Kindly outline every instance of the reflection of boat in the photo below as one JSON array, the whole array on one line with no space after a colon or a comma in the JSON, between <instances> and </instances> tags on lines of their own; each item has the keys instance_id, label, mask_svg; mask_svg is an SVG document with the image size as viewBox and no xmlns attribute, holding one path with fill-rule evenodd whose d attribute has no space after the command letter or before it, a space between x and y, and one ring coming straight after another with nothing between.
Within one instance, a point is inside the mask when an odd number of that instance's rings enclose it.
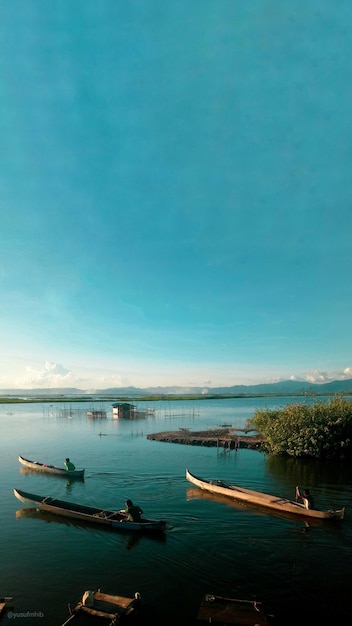
<instances>
[{"instance_id":1,"label":"reflection of boat","mask_svg":"<svg viewBox=\"0 0 352 626\"><path fill-rule=\"evenodd\" d=\"M24 476L26 476L38 474L38 470L31 469L24 467L19 468L19 473ZM69 476L64 476L63 474L62 478L66 478L66 482L68 486L75 482L79 481L84 482L84 475L83 477ZM54 474L46 474L46 477L52 478L54 480L59 476L60 479L60 475Z\"/></svg>"},{"instance_id":2,"label":"reflection of boat","mask_svg":"<svg viewBox=\"0 0 352 626\"><path fill-rule=\"evenodd\" d=\"M246 600L227 598L210 594L206 594L203 598L196 617L197 622L217 624L225 626L231 624L254 626L265 626L269 623L268 618L264 610L261 602Z\"/></svg>"},{"instance_id":3,"label":"reflection of boat","mask_svg":"<svg viewBox=\"0 0 352 626\"><path fill-rule=\"evenodd\" d=\"M54 514L82 521L106 526L118 531L135 531L139 532L150 531L164 532L167 523L163 520L152 520L144 519L140 522L133 522L128 519L127 515L118 511L112 511L90 506L76 504L56 499L49 497L45 497L14 489L14 494L18 499L26 504L38 508L42 511L47 511Z\"/></svg>"},{"instance_id":4,"label":"reflection of boat","mask_svg":"<svg viewBox=\"0 0 352 626\"><path fill-rule=\"evenodd\" d=\"M61 476L67 478L74 478L83 479L85 470L84 469L78 470L73 470L69 471L64 468L61 468L53 465L49 465L35 461L31 461L20 456L18 458L19 462L27 468L39 472L55 475Z\"/></svg>"},{"instance_id":5,"label":"reflection of boat","mask_svg":"<svg viewBox=\"0 0 352 626\"><path fill-rule=\"evenodd\" d=\"M90 532L95 532L116 533L116 530L110 526L101 525L97 527L96 525L88 524L82 520L65 517L35 508L34 507L30 508L19 508L15 514L16 519L30 519L50 524L50 523L70 526ZM157 543L166 543L166 534L162 532L139 533L126 531L120 534L126 541L126 546L128 550L132 549L135 546L144 538Z\"/></svg>"},{"instance_id":6,"label":"reflection of boat","mask_svg":"<svg viewBox=\"0 0 352 626\"><path fill-rule=\"evenodd\" d=\"M291 500L250 490L236 486L227 484L220 480L204 480L190 473L188 469L186 471L186 479L200 488L213 493L269 509L302 516L303 517L317 519L342 520L344 516L345 507L338 510L332 510L322 511L314 509L306 509L303 504Z\"/></svg>"},{"instance_id":7,"label":"reflection of boat","mask_svg":"<svg viewBox=\"0 0 352 626\"><path fill-rule=\"evenodd\" d=\"M319 526L327 522L323 520L314 518L301 518L291 513L271 509L250 503L229 498L229 497L213 493L197 488L187 488L186 496L188 501L195 500L206 500L209 502L224 504L239 511L249 510L259 515L267 516L268 515L281 519L283 519L295 522L302 522L306 527L315 526Z\"/></svg>"},{"instance_id":8,"label":"reflection of boat","mask_svg":"<svg viewBox=\"0 0 352 626\"><path fill-rule=\"evenodd\" d=\"M134 593L134 598L107 594L100 591L91 591L89 590L84 592L82 598L72 610L69 605L70 616L61 626L65 626L70 623L78 616L83 614L92 616L103 620L110 619L109 625L114 625L120 623L120 620L130 616L135 615L138 610L140 602L140 593Z\"/></svg>"}]
</instances>

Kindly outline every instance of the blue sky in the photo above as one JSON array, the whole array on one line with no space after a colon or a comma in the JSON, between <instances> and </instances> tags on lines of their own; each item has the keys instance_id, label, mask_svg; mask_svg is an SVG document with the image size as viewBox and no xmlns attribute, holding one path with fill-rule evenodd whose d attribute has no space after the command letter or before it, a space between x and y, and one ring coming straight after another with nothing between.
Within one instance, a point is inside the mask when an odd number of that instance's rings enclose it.
<instances>
[{"instance_id":1,"label":"blue sky","mask_svg":"<svg viewBox=\"0 0 352 626\"><path fill-rule=\"evenodd\" d=\"M89 390L117 386L222 386L268 382L291 378L316 382L352 377L351 331L351 161L351 91L352 5L344 0L337 5L326 0L276 2L272 0L118 1L14 0L0 5L0 347L0 388L74 386Z\"/></svg>"}]
</instances>

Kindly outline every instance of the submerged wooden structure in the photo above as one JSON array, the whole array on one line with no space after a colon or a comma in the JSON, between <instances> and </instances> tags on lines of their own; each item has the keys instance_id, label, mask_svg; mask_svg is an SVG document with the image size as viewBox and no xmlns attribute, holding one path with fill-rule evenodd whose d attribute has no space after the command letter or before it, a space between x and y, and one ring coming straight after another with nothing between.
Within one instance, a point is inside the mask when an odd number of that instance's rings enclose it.
<instances>
[{"instance_id":1,"label":"submerged wooden structure","mask_svg":"<svg viewBox=\"0 0 352 626\"><path fill-rule=\"evenodd\" d=\"M266 626L269 624L268 617L261 602L229 598L219 596L211 594L206 594L202 600L196 618L196 622L200 624L215 624L221 626L225 626L229 624L245 625L250 626Z\"/></svg>"}]
</instances>

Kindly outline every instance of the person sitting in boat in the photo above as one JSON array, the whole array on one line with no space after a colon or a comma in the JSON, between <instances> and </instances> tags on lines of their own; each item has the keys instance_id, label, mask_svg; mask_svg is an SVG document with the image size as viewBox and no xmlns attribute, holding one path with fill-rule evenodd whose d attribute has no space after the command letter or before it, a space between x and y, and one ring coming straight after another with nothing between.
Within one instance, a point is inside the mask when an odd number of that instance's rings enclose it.
<instances>
[{"instance_id":1,"label":"person sitting in boat","mask_svg":"<svg viewBox=\"0 0 352 626\"><path fill-rule=\"evenodd\" d=\"M304 489L302 494L299 486L297 486L296 489L296 500L302 500L303 503L306 509L314 509L314 501L309 489Z\"/></svg>"},{"instance_id":2,"label":"person sitting in boat","mask_svg":"<svg viewBox=\"0 0 352 626\"><path fill-rule=\"evenodd\" d=\"M142 509L137 505L133 505L132 501L129 499L125 502L126 509L120 512L127 514L129 520L135 522L140 522L141 520L141 516L143 513Z\"/></svg>"},{"instance_id":3,"label":"person sitting in boat","mask_svg":"<svg viewBox=\"0 0 352 626\"><path fill-rule=\"evenodd\" d=\"M69 458L66 458L64 462L65 467L67 471L74 471L75 469L75 465L71 462Z\"/></svg>"}]
</instances>

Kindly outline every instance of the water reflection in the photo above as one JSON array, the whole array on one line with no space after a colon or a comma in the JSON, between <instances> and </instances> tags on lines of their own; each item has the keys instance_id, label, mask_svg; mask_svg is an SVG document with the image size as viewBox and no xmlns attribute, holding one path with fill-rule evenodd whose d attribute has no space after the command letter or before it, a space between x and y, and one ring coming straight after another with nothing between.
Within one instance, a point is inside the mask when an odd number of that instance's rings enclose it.
<instances>
[{"instance_id":1,"label":"water reflection","mask_svg":"<svg viewBox=\"0 0 352 626\"><path fill-rule=\"evenodd\" d=\"M188 403L189 412L195 406L200 415L195 420L185 416L164 419L162 403L156 417L138 422L108 419L101 421L88 420L85 414L71 419L55 419L43 415L41 404L16 407L16 416L6 417L2 412L3 430L6 434L2 454L1 575L7 586L3 591L16 597L16 611L41 610L45 615L45 626L56 626L66 618L66 599L80 596L82 589L99 588L122 593L136 587L142 593L143 613L151 617L148 623L172 626L191 623L203 595L209 592L236 597L259 597L274 608L277 626L301 623L303 614L309 623L332 624L350 623L350 608L347 601L352 573L352 490L349 465L328 461L324 463L268 456L253 450L240 449L237 453L210 448L176 445L146 440L146 433L181 428L204 430L230 423L239 428L258 406L273 407L291 402L293 398L268 398L214 400ZM27 491L75 502L105 502L109 508L123 504L127 496L135 500L153 517L160 515L174 525L162 537L124 533L24 507L14 514L19 504L12 495L16 478ZM324 521L306 527L302 519L287 520L270 513L188 487L183 471L188 465L200 476L212 476L262 492L294 496L296 483L312 489L319 508L346 505L346 519L340 524ZM85 481L53 480L54 476L18 471L18 447L22 447L34 458L47 454L49 441L51 458L62 458L65 450L80 465L90 464ZM36 564L28 574L28 561ZM179 404L171 404L177 414Z\"/></svg>"},{"instance_id":2,"label":"water reflection","mask_svg":"<svg viewBox=\"0 0 352 626\"><path fill-rule=\"evenodd\" d=\"M71 476L69 477L63 474L52 474L44 472L39 472L36 470L28 468L20 468L19 472L23 475L37 475L35 476L41 475L45 475L45 478L53 479L57 479L57 478L66 480L68 484L72 484L74 482L84 482L84 476Z\"/></svg>"},{"instance_id":3,"label":"water reflection","mask_svg":"<svg viewBox=\"0 0 352 626\"><path fill-rule=\"evenodd\" d=\"M292 485L299 484L313 485L324 484L345 484L350 481L350 465L343 461L337 461L333 460L323 461L315 459L293 458L288 458L281 456L267 456L267 468L273 476L277 476L282 480L283 478Z\"/></svg>"},{"instance_id":4,"label":"water reflection","mask_svg":"<svg viewBox=\"0 0 352 626\"><path fill-rule=\"evenodd\" d=\"M316 507L320 509L337 509L348 506L351 501L350 497L346 502L345 498L346 494L345 487L350 480L350 466L343 461L323 461L312 459L299 459L279 457L272 456L267 459L267 471L273 477L278 479L281 485L286 485L288 490L292 493L292 498L294 498L294 494L295 485L299 485L303 488L309 488L313 494ZM344 494L342 499L341 494L342 490Z\"/></svg>"},{"instance_id":5,"label":"water reflection","mask_svg":"<svg viewBox=\"0 0 352 626\"><path fill-rule=\"evenodd\" d=\"M220 503L238 510L239 511L247 510L252 511L261 516L270 516L291 521L297 524L302 524L304 528L308 528L312 526L320 526L329 524L336 524L337 521L311 518L305 518L288 512L271 509L250 503L237 501L225 496L210 493L200 489L194 488L188 488L186 494L187 500L206 500L211 502Z\"/></svg>"},{"instance_id":6,"label":"water reflection","mask_svg":"<svg viewBox=\"0 0 352 626\"><path fill-rule=\"evenodd\" d=\"M92 527L89 523L58 515L32 507L33 508L26 508L18 509L15 514L16 519L32 519L44 522L48 524L53 523L76 528L84 529L88 532L92 532ZM94 532L100 532L109 533L113 535L122 537L125 544L126 549L129 550L138 545L140 541L146 538L158 543L166 543L166 537L164 533L156 532L154 533L150 531L146 532L134 533L124 529L115 530L109 526L99 526L94 526Z\"/></svg>"}]
</instances>

